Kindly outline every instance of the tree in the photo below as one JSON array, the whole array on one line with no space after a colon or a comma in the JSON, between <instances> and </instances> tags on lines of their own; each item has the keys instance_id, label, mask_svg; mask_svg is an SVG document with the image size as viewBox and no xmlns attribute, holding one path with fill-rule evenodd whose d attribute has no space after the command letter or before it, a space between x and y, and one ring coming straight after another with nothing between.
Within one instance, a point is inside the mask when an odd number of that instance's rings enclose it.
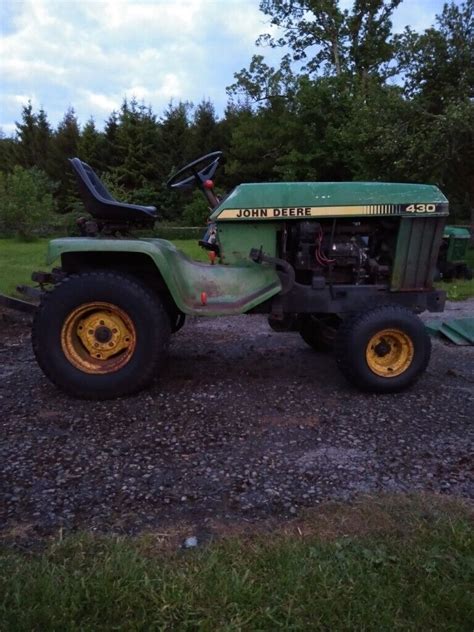
<instances>
[{"instance_id":1,"label":"tree","mask_svg":"<svg viewBox=\"0 0 474 632\"><path fill-rule=\"evenodd\" d=\"M52 141L52 170L54 178L59 184L56 198L60 212L66 212L74 209L78 200L76 183L70 168L68 161L69 158L77 156L80 136L80 131L76 115L73 108L69 108L57 128Z\"/></svg>"},{"instance_id":2,"label":"tree","mask_svg":"<svg viewBox=\"0 0 474 632\"><path fill-rule=\"evenodd\" d=\"M83 128L78 143L78 154L81 159L89 164L94 169L101 171L103 170L103 165L102 160L104 140L104 135L97 130L93 116L87 122Z\"/></svg>"},{"instance_id":3,"label":"tree","mask_svg":"<svg viewBox=\"0 0 474 632\"><path fill-rule=\"evenodd\" d=\"M293 61L303 62L302 70L310 75L340 76L344 74L358 78L364 85L370 76L385 79L391 72L389 63L392 59L394 42L391 33L391 15L402 0L354 0L352 11L340 9L338 0L261 0L260 7L263 13L271 17L271 23L283 31L282 35L276 39L267 33L259 37L258 43L278 47L290 47Z\"/></svg>"},{"instance_id":4,"label":"tree","mask_svg":"<svg viewBox=\"0 0 474 632\"><path fill-rule=\"evenodd\" d=\"M116 134L116 144L120 158L120 164L113 169L118 177L119 182L129 193L129 202L152 204L156 201L157 179L156 165L158 152L158 127L155 115L143 104L138 104L135 98L128 103L125 99L122 105L119 116Z\"/></svg>"},{"instance_id":5,"label":"tree","mask_svg":"<svg viewBox=\"0 0 474 632\"><path fill-rule=\"evenodd\" d=\"M442 13L436 19L438 28L433 27L420 34L407 27L402 35L397 38L398 60L398 72L404 74L404 90L407 97L415 99L417 104L424 109L434 114L440 114L450 101L474 100L474 0L468 0L460 5L451 2L444 5Z\"/></svg>"},{"instance_id":6,"label":"tree","mask_svg":"<svg viewBox=\"0 0 474 632\"><path fill-rule=\"evenodd\" d=\"M53 222L53 216L54 206L51 183L43 172L36 168L26 169L17 165L11 174L0 173L0 226L3 233L15 235L22 239L31 239L38 232L47 230Z\"/></svg>"},{"instance_id":7,"label":"tree","mask_svg":"<svg viewBox=\"0 0 474 632\"><path fill-rule=\"evenodd\" d=\"M104 141L102 146L101 159L101 163L104 169L112 169L116 167L120 164L121 160L120 152L118 144L118 138L119 118L118 113L114 110L109 116L105 123L104 132Z\"/></svg>"},{"instance_id":8,"label":"tree","mask_svg":"<svg viewBox=\"0 0 474 632\"><path fill-rule=\"evenodd\" d=\"M263 55L254 55L248 68L234 74L236 82L227 88L227 93L232 97L244 97L244 106L252 103L261 107L266 107L268 101L283 99L289 99L293 97L298 87L298 80L291 68L291 57L287 54L282 58L278 70L265 63Z\"/></svg>"},{"instance_id":9,"label":"tree","mask_svg":"<svg viewBox=\"0 0 474 632\"><path fill-rule=\"evenodd\" d=\"M198 104L194 112L192 125L190 131L190 155L197 158L201 155L206 154L221 149L221 137L214 105L208 100L204 100Z\"/></svg>"},{"instance_id":10,"label":"tree","mask_svg":"<svg viewBox=\"0 0 474 632\"><path fill-rule=\"evenodd\" d=\"M33 112L33 107L30 100L27 105L22 107L22 117L20 122L16 122L16 148L18 164L26 168L37 167L52 176L53 167L51 160L52 131L45 112L42 107L37 114Z\"/></svg>"},{"instance_id":11,"label":"tree","mask_svg":"<svg viewBox=\"0 0 474 632\"><path fill-rule=\"evenodd\" d=\"M411 133L400 160L402 172L409 174L418 174L419 178L439 184L447 194L456 216L467 218L474 209L474 0L467 0L461 4L451 2L444 5L442 12L436 19L437 28L433 27L420 34L414 32L408 28L398 39L398 71L404 74L404 93L411 106Z\"/></svg>"},{"instance_id":12,"label":"tree","mask_svg":"<svg viewBox=\"0 0 474 632\"><path fill-rule=\"evenodd\" d=\"M11 172L16 164L16 143L14 139L7 137L0 127L0 172Z\"/></svg>"},{"instance_id":13,"label":"tree","mask_svg":"<svg viewBox=\"0 0 474 632\"><path fill-rule=\"evenodd\" d=\"M193 105L189 102L179 102L177 105L169 104L160 120L160 162L162 166L161 170L165 177L169 176L173 170L181 166L193 157L190 150L191 144L191 130L189 116Z\"/></svg>"},{"instance_id":14,"label":"tree","mask_svg":"<svg viewBox=\"0 0 474 632\"><path fill-rule=\"evenodd\" d=\"M182 216L182 207L184 202L182 193L167 189L166 182L175 171L195 157L192 153L192 138L189 116L193 104L187 102L180 102L176 105L169 104L160 120L159 127L159 149L156 166L159 180L158 191L159 204L163 218L171 220L180 220Z\"/></svg>"}]
</instances>

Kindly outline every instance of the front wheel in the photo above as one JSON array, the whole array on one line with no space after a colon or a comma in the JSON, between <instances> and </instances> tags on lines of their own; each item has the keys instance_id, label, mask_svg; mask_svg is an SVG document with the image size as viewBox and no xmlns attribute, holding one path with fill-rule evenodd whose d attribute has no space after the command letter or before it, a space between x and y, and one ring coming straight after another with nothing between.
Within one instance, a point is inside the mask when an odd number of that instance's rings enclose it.
<instances>
[{"instance_id":1,"label":"front wheel","mask_svg":"<svg viewBox=\"0 0 474 632\"><path fill-rule=\"evenodd\" d=\"M33 349L40 366L48 378L61 389L76 397L99 400L112 398L136 392L150 384L165 359L170 336L170 324L168 316L158 296L150 289L135 279L124 274L105 272L91 272L71 276L45 295L34 319L32 335Z\"/></svg>"},{"instance_id":2,"label":"front wheel","mask_svg":"<svg viewBox=\"0 0 474 632\"><path fill-rule=\"evenodd\" d=\"M338 333L335 350L337 363L341 371L348 380L362 390L379 393L388 393L400 391L412 385L426 369L430 358L431 346L430 338L421 320L407 309L397 306L384 306L358 314L344 322Z\"/></svg>"}]
</instances>

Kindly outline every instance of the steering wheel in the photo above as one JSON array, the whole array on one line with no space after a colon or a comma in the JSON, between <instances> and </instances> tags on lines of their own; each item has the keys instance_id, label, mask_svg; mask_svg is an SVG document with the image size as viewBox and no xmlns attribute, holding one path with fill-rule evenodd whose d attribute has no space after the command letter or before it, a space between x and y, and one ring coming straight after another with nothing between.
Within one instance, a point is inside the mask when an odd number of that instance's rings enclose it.
<instances>
[{"instance_id":1,"label":"steering wheel","mask_svg":"<svg viewBox=\"0 0 474 632\"><path fill-rule=\"evenodd\" d=\"M173 189L184 188L188 188L197 184L202 187L203 183L213 177L216 171L223 153L222 151L215 151L199 158L189 163L172 175L170 179L166 183L168 187ZM179 178L189 172L192 174L180 180Z\"/></svg>"}]
</instances>

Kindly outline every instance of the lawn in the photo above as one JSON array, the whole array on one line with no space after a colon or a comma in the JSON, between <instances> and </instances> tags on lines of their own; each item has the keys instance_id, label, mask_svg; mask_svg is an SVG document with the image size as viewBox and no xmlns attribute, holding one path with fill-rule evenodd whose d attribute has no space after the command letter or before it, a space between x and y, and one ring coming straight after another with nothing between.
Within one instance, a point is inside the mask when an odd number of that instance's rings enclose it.
<instances>
[{"instance_id":1,"label":"lawn","mask_svg":"<svg viewBox=\"0 0 474 632\"><path fill-rule=\"evenodd\" d=\"M474 297L474 279L470 280L457 280L457 279L449 283L443 282L437 284L438 288L445 290L450 300L464 300L468 298ZM474 248L469 248L466 257L467 264L474 272Z\"/></svg>"},{"instance_id":2,"label":"lawn","mask_svg":"<svg viewBox=\"0 0 474 632\"><path fill-rule=\"evenodd\" d=\"M47 240L43 239L32 242L23 242L12 239L0 239L0 292L10 295L16 295L15 289L17 285L31 283L31 272L37 270L46 270L45 260Z\"/></svg>"},{"instance_id":3,"label":"lawn","mask_svg":"<svg viewBox=\"0 0 474 632\"><path fill-rule=\"evenodd\" d=\"M435 496L371 499L350 505L330 505L264 535L230 536L194 550L182 550L167 531L132 539L85 534L55 538L39 553L0 549L0 629L7 631L152 630L208 631L273 630L375 631L471 631L474 626L474 551L472 515L460 502Z\"/></svg>"},{"instance_id":4,"label":"lawn","mask_svg":"<svg viewBox=\"0 0 474 632\"><path fill-rule=\"evenodd\" d=\"M46 270L45 257L47 242L46 238L31 242L22 242L12 239L0 239L0 293L15 295L15 289L17 285L30 283L30 278L32 270ZM469 281L463 280L456 280L450 283L439 282L436 286L446 291L449 300L463 300L474 296L474 280ZM187 239L183 240L172 240L178 248L182 250L190 257L201 261L207 261L207 255L198 245L196 240ZM474 249L469 249L468 254L468 264L474 269Z\"/></svg>"}]
</instances>

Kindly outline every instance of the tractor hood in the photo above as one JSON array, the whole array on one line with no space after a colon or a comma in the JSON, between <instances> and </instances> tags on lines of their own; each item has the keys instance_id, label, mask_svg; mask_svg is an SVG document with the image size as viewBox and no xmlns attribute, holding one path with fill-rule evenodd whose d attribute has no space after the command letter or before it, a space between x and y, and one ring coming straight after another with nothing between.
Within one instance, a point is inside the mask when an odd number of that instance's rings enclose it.
<instances>
[{"instance_id":1,"label":"tractor hood","mask_svg":"<svg viewBox=\"0 0 474 632\"><path fill-rule=\"evenodd\" d=\"M242 184L236 187L220 204L212 213L211 220L216 221L240 221L299 219L315 217L330 217L414 215L419 216L448 215L449 209L447 199L435 185L365 182L280 182L268 183Z\"/></svg>"}]
</instances>

